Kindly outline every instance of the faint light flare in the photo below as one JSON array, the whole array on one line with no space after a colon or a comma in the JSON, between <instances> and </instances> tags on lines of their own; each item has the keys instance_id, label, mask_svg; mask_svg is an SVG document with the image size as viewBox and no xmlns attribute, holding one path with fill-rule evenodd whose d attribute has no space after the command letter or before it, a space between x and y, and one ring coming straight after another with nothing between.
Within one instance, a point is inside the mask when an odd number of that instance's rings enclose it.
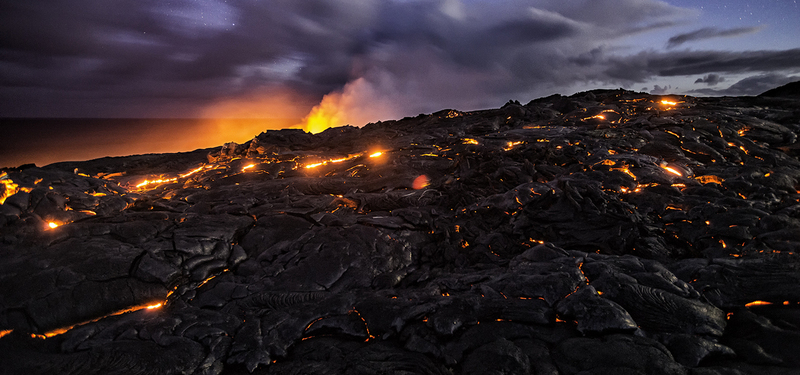
<instances>
[{"instance_id":1,"label":"faint light flare","mask_svg":"<svg viewBox=\"0 0 800 375\"><path fill-rule=\"evenodd\" d=\"M413 181L412 186L413 189L418 190L422 189L430 185L430 181L427 175L420 175Z\"/></svg>"}]
</instances>

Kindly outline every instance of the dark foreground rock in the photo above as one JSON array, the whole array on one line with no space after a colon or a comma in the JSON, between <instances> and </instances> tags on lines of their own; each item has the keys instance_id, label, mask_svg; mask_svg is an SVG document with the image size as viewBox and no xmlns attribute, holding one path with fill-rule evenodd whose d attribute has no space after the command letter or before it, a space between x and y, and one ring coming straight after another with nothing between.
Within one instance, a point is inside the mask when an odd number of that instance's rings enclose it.
<instances>
[{"instance_id":1,"label":"dark foreground rock","mask_svg":"<svg viewBox=\"0 0 800 375\"><path fill-rule=\"evenodd\" d=\"M0 370L10 374L362 374L389 373L456 374L794 374L800 367L800 219L799 102L793 99L659 97L619 90L542 98L523 105L512 101L500 109L472 112L448 111L359 127L340 127L313 136L298 130L268 131L247 143L176 156L152 155L6 170L0 182Z\"/></svg>"}]
</instances>

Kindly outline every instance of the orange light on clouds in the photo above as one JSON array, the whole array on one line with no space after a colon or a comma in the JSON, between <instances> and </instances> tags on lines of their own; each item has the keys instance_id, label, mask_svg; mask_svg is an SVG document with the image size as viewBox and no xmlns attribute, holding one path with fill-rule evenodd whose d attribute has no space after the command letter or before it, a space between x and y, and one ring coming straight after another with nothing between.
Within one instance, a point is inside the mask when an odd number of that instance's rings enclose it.
<instances>
[{"instance_id":1,"label":"orange light on clouds","mask_svg":"<svg viewBox=\"0 0 800 375\"><path fill-rule=\"evenodd\" d=\"M329 128L347 125L362 126L373 121L395 118L399 115L393 98L383 97L373 83L362 77L349 82L340 90L326 94L319 103L311 109L298 126L308 132L319 133Z\"/></svg>"}]
</instances>

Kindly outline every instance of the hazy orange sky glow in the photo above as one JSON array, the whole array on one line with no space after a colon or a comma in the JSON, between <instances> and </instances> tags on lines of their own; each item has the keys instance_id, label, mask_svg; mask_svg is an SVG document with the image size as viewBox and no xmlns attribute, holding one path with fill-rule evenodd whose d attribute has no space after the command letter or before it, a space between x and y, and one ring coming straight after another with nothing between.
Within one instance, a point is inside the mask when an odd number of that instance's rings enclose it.
<instances>
[{"instance_id":1,"label":"hazy orange sky glow","mask_svg":"<svg viewBox=\"0 0 800 375\"><path fill-rule=\"evenodd\" d=\"M41 166L60 161L78 161L110 156L121 156L151 153L182 152L219 146L227 142L244 143L267 129L278 129L296 126L301 120L297 119L203 119L197 120L175 119L152 119L146 120L120 119L79 119L59 120L62 125L53 125L51 120L29 120L29 125L14 130L13 134L5 133L9 138L16 140L6 146L0 156L0 167L8 167L31 163Z\"/></svg>"}]
</instances>

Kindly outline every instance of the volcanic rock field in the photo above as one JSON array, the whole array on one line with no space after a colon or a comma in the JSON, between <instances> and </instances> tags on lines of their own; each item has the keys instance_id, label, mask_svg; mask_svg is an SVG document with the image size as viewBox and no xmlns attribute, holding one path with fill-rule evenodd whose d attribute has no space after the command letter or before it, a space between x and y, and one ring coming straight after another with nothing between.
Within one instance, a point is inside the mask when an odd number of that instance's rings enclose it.
<instances>
[{"instance_id":1,"label":"volcanic rock field","mask_svg":"<svg viewBox=\"0 0 800 375\"><path fill-rule=\"evenodd\" d=\"M131 156L6 169L0 176L0 374L673 374L677 375L796 374L800 371L800 134L800 100L796 97L722 97L656 96L622 90L596 90L567 97L556 95L526 103L510 102L498 109L467 112L448 110L395 121L332 128L316 135L297 130L268 131L247 142L187 153Z\"/></svg>"}]
</instances>

